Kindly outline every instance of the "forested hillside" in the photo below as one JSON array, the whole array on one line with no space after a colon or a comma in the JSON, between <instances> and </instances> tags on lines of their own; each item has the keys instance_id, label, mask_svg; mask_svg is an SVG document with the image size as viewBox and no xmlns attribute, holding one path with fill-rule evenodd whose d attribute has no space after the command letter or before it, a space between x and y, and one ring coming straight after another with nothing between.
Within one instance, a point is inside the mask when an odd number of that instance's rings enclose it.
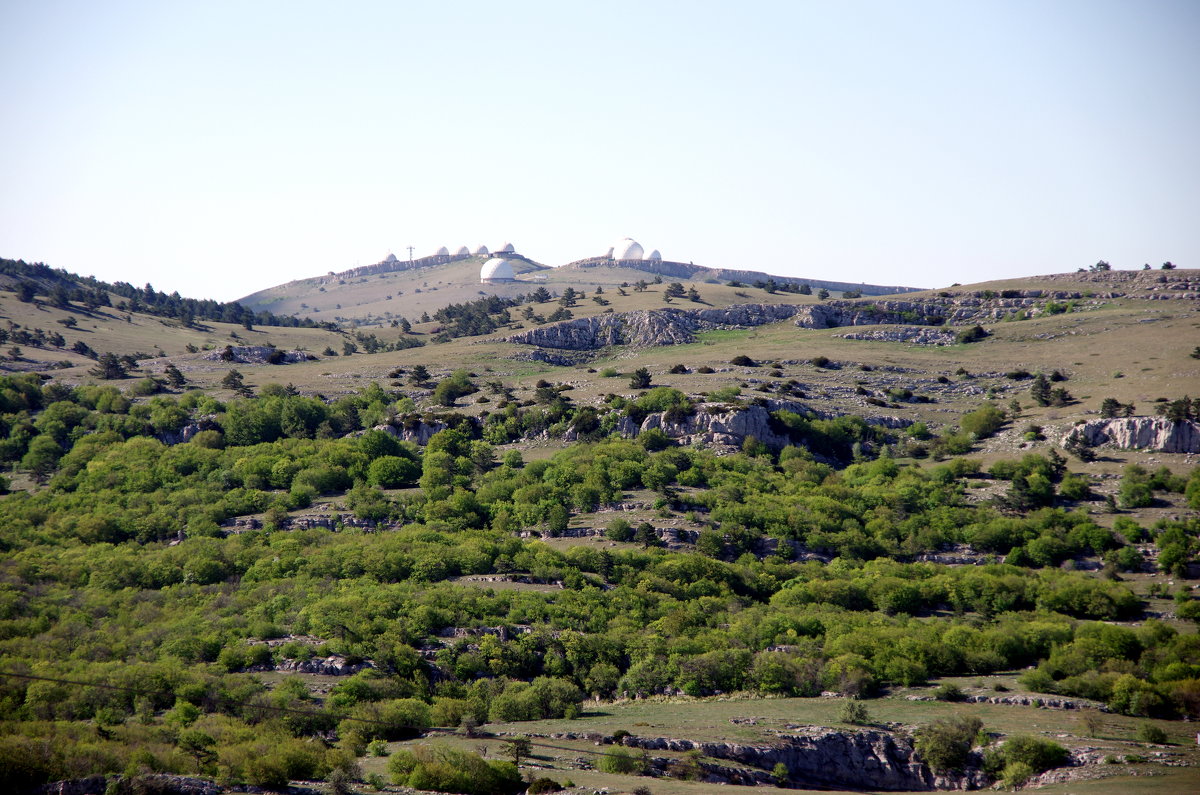
<instances>
[{"instance_id":1,"label":"forested hillside","mask_svg":"<svg viewBox=\"0 0 1200 795\"><path fill-rule=\"evenodd\" d=\"M134 288L120 312L91 291L58 293L55 271L0 296L9 341L33 347L39 358L10 350L0 397L0 787L18 791L90 776L96 792L311 783L335 792L403 785L435 791L511 792L545 779L628 791L650 776L656 792L691 793L716 783L906 791L1123 774L1125 761L1176 783L1194 781L1195 754L1176 744L1200 713L1200 604L1193 589L1200 549L1200 471L1192 464L1198 406L1188 395L1200 352L1188 344L1193 274L1076 274L1045 286L1015 285L858 303L739 285L694 291L674 283L498 297L433 308L420 329L265 329L178 317L200 304ZM59 365L54 351L79 343L91 350ZM855 754L891 760L875 771ZM646 308L678 300L697 309Z\"/></svg>"}]
</instances>

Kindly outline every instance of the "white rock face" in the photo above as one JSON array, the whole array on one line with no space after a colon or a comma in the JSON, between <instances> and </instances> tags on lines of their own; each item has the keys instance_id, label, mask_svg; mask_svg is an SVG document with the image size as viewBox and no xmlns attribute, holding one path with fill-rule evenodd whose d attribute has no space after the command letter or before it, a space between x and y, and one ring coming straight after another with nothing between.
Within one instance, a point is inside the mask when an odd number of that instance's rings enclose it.
<instances>
[{"instance_id":1,"label":"white rock face","mask_svg":"<svg viewBox=\"0 0 1200 795\"><path fill-rule=\"evenodd\" d=\"M1090 445L1095 446L1110 445L1117 448L1154 450L1169 453L1200 453L1200 424L1190 421L1174 423L1164 418L1154 417L1131 417L1091 420L1075 427L1062 438L1063 445L1073 436L1077 436Z\"/></svg>"}]
</instances>

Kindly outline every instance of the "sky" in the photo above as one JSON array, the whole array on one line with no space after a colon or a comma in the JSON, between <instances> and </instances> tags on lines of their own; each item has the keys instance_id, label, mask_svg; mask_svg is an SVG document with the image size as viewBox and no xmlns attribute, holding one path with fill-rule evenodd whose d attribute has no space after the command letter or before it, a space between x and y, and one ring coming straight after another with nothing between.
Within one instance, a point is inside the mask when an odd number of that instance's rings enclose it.
<instances>
[{"instance_id":1,"label":"sky","mask_svg":"<svg viewBox=\"0 0 1200 795\"><path fill-rule=\"evenodd\" d=\"M927 287L1074 270L1104 259L1117 268L1200 265L1200 6L1195 0L964 0L729 2L326 2L3 0L0 11L0 255L190 296L231 300L278 283L408 255L512 242L518 251L550 266L600 254L627 235L670 260L820 279Z\"/></svg>"}]
</instances>

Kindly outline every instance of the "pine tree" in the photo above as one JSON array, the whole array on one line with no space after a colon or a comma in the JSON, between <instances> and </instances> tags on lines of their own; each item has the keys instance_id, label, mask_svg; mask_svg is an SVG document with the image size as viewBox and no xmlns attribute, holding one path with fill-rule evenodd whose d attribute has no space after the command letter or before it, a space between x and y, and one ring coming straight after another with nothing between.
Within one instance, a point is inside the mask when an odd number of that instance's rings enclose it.
<instances>
[{"instance_id":1,"label":"pine tree","mask_svg":"<svg viewBox=\"0 0 1200 795\"><path fill-rule=\"evenodd\" d=\"M117 355L110 352L101 355L97 361L97 366L88 371L93 375L106 380L125 378L127 374L127 370Z\"/></svg>"},{"instance_id":2,"label":"pine tree","mask_svg":"<svg viewBox=\"0 0 1200 795\"><path fill-rule=\"evenodd\" d=\"M1038 373L1034 380L1030 391L1031 397L1037 405L1044 407L1050 405L1051 399L1051 391L1047 377L1043 373Z\"/></svg>"},{"instance_id":3,"label":"pine tree","mask_svg":"<svg viewBox=\"0 0 1200 795\"><path fill-rule=\"evenodd\" d=\"M172 363L168 363L164 373L170 386L176 388L180 388L186 383L186 379L180 370Z\"/></svg>"}]
</instances>

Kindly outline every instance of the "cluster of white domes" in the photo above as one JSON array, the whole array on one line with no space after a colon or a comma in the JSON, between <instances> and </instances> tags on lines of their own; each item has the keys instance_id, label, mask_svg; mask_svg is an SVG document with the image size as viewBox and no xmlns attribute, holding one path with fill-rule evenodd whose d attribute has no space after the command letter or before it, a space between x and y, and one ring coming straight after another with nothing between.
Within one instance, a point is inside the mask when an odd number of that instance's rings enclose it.
<instances>
[{"instance_id":1,"label":"cluster of white domes","mask_svg":"<svg viewBox=\"0 0 1200 795\"><path fill-rule=\"evenodd\" d=\"M640 261L644 260L653 261L662 261L662 256L657 249L651 251L649 255L645 255L643 247L636 241L628 237L624 237L608 250L607 258L620 261L625 260Z\"/></svg>"}]
</instances>

